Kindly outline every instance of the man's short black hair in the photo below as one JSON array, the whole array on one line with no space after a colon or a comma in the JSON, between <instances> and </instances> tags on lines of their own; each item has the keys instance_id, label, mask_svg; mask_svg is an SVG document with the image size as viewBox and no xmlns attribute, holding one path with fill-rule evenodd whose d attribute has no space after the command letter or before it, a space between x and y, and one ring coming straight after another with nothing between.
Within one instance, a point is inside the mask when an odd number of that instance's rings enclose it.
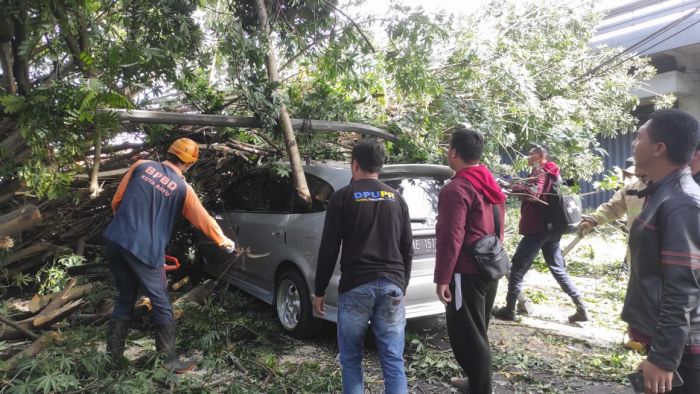
<instances>
[{"instance_id":1,"label":"man's short black hair","mask_svg":"<svg viewBox=\"0 0 700 394\"><path fill-rule=\"evenodd\" d=\"M481 159L484 149L484 138L482 134L477 131L466 128L459 128L454 130L451 137L450 146L464 162L468 163L478 161Z\"/></svg>"},{"instance_id":2,"label":"man's short black hair","mask_svg":"<svg viewBox=\"0 0 700 394\"><path fill-rule=\"evenodd\" d=\"M369 173L379 173L385 161L385 149L383 144L377 140L372 138L365 138L357 143L352 150L351 158L356 161L362 170Z\"/></svg>"},{"instance_id":3,"label":"man's short black hair","mask_svg":"<svg viewBox=\"0 0 700 394\"><path fill-rule=\"evenodd\" d=\"M658 143L665 143L669 160L676 165L683 165L688 163L692 157L700 141L700 131L698 127L698 121L691 115L684 111L677 109L666 109L653 112L650 117L650 121L647 130L651 140Z\"/></svg>"}]
</instances>

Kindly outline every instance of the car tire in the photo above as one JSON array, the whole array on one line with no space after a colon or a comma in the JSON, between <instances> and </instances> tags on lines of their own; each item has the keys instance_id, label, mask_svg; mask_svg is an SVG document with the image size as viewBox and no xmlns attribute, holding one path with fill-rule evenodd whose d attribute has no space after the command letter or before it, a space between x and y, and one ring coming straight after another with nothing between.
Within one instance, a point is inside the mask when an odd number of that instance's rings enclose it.
<instances>
[{"instance_id":1,"label":"car tire","mask_svg":"<svg viewBox=\"0 0 700 394\"><path fill-rule=\"evenodd\" d=\"M320 330L322 326L322 322L313 316L312 305L307 284L302 275L295 269L288 269L276 280L275 291L274 304L278 321L287 334L295 338L303 339L315 336Z\"/></svg>"}]
</instances>

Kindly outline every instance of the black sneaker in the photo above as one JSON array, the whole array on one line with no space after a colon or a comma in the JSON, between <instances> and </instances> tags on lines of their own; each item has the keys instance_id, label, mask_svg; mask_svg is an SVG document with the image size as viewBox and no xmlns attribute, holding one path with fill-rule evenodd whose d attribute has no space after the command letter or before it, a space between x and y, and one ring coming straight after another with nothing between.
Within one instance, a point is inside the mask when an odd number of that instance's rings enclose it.
<instances>
[{"instance_id":1,"label":"black sneaker","mask_svg":"<svg viewBox=\"0 0 700 394\"><path fill-rule=\"evenodd\" d=\"M517 305L517 310L518 314L525 315L529 315L533 314L534 310L534 306L532 302L530 300L526 299L519 299Z\"/></svg>"},{"instance_id":2,"label":"black sneaker","mask_svg":"<svg viewBox=\"0 0 700 394\"><path fill-rule=\"evenodd\" d=\"M493 314L494 317L500 320L511 321L515 321L516 319L516 315L514 310L506 307L502 307L502 308L497 309Z\"/></svg>"},{"instance_id":3,"label":"black sneaker","mask_svg":"<svg viewBox=\"0 0 700 394\"><path fill-rule=\"evenodd\" d=\"M591 320L590 316L585 308L579 307L577 307L576 313L570 316L569 317L568 319L570 323L582 322Z\"/></svg>"}]
</instances>

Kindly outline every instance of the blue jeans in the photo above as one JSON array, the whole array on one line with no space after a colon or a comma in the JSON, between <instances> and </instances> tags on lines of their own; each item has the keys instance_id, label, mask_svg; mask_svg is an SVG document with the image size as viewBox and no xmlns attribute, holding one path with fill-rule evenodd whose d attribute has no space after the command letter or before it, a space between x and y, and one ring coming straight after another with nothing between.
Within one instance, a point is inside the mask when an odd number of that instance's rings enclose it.
<instances>
[{"instance_id":1,"label":"blue jeans","mask_svg":"<svg viewBox=\"0 0 700 394\"><path fill-rule=\"evenodd\" d=\"M383 372L386 394L407 393L407 379L405 374L403 357L405 325L405 302L402 289L387 279L379 279L361 285L339 294L337 332L342 373L343 394L360 394L364 393L362 361L365 332L371 322Z\"/></svg>"},{"instance_id":2,"label":"blue jeans","mask_svg":"<svg viewBox=\"0 0 700 394\"><path fill-rule=\"evenodd\" d=\"M150 300L153 308L152 321L158 325L167 325L173 321L173 312L167 289L167 281L164 266L152 268L142 262L127 250L109 241L107 241L106 256L109 262L109 266L114 276L118 292L111 318L112 320L127 321L131 319L138 292L139 287Z\"/></svg>"},{"instance_id":3,"label":"blue jeans","mask_svg":"<svg viewBox=\"0 0 700 394\"><path fill-rule=\"evenodd\" d=\"M508 293L506 299L508 305L515 305L517 299L522 289L522 283L525 275L531 267L535 258L541 249L545 260L551 273L563 291L572 298L580 297L580 293L577 289L567 273L565 266L565 261L562 255L560 244L562 234L547 232L524 235L517 247L516 251L512 258L512 264L508 286Z\"/></svg>"}]
</instances>

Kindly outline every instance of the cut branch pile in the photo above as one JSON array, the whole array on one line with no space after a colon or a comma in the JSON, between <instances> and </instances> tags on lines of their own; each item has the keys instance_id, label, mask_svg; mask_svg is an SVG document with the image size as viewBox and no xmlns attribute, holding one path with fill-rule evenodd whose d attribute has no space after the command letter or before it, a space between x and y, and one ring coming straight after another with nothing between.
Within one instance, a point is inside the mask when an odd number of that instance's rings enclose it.
<instances>
[{"instance_id":1,"label":"cut branch pile","mask_svg":"<svg viewBox=\"0 0 700 394\"><path fill-rule=\"evenodd\" d=\"M162 147L157 148L146 142L140 143L133 142L111 145L105 144L96 139L95 148L88 152L89 156L75 163L95 163L90 167L85 166L83 173L74 175L71 187L71 195L67 198L47 201L33 196L28 188L17 179L0 179L0 280L8 284L16 283L17 277L30 275L56 260L57 256L73 254L82 255L90 259L103 243L101 235L112 216L111 200L121 179L133 163L140 159L163 160L161 148L169 145L170 140L163 142ZM263 142L259 145L227 139L218 143L211 143L212 128L181 125L173 131L171 141L181 136L187 136L200 142L200 161L187 175L189 181L199 190L215 190L221 188L230 177L210 176L214 172L231 174L257 163L266 158L279 158L282 150L270 142ZM0 151L8 157L7 152L14 152L15 157L28 148L11 128L0 128Z\"/></svg>"},{"instance_id":2,"label":"cut branch pile","mask_svg":"<svg viewBox=\"0 0 700 394\"><path fill-rule=\"evenodd\" d=\"M38 300L33 299L30 303L30 311L34 310L36 314L30 317L13 323L7 316L2 318L2 325L0 325L0 339L17 339L25 337L37 339L33 331L47 329L77 310L84 302L81 298L92 287L88 285L84 285L77 289L73 290L77 281L73 277L62 291L45 297L46 303L42 308L41 306L43 297Z\"/></svg>"},{"instance_id":3,"label":"cut branch pile","mask_svg":"<svg viewBox=\"0 0 700 394\"><path fill-rule=\"evenodd\" d=\"M11 369L20 357L32 357L36 355L49 345L53 339L58 339L57 324L71 317L68 321L69 325L88 324L95 324L106 321L111 314L113 307L112 301L107 299L102 312L88 313L77 313L80 309L88 304L85 297L94 292L95 286L91 283L76 285L76 279L72 277L61 291L43 296L35 295L27 304L27 309L32 316L16 321L9 317L0 314L0 340L12 340L29 339L33 341L29 346L7 359L0 368ZM188 304L202 304L215 288L217 281L207 280L175 300L173 305L177 319L182 318L184 306ZM134 319L145 315L152 310L151 301L146 297L142 297L134 304ZM177 283L179 289L186 281L181 281Z\"/></svg>"},{"instance_id":4,"label":"cut branch pile","mask_svg":"<svg viewBox=\"0 0 700 394\"><path fill-rule=\"evenodd\" d=\"M132 122L176 124L169 139L156 146L148 142L121 142L109 144L98 138L94 138L94 147L87 152L87 156L75 161L84 171L73 176L70 197L46 201L35 197L16 175L0 179L0 250L6 250L0 256L0 269L8 284L19 276L31 274L53 261L56 255L72 253L82 255L102 244L101 235L112 216L110 200L115 193L120 180L137 159L164 160L160 153L175 139L184 136L197 140L201 151L200 160L186 176L196 189L209 192L205 197L217 197L210 191L221 190L235 173L244 168L257 165L263 160L273 161L282 157L286 151L263 133L251 129L249 135L258 137L259 144L235 140L216 133L216 128L235 125L257 128L263 125L255 118L238 118L223 116L188 114L136 110L131 112L117 111L118 118L129 127L134 127ZM381 129L355 123L292 119L290 128L310 131L347 130L390 140L397 138ZM28 148L12 121L0 116L0 157L14 157L15 164ZM300 192L306 189L305 183L294 185Z\"/></svg>"}]
</instances>

